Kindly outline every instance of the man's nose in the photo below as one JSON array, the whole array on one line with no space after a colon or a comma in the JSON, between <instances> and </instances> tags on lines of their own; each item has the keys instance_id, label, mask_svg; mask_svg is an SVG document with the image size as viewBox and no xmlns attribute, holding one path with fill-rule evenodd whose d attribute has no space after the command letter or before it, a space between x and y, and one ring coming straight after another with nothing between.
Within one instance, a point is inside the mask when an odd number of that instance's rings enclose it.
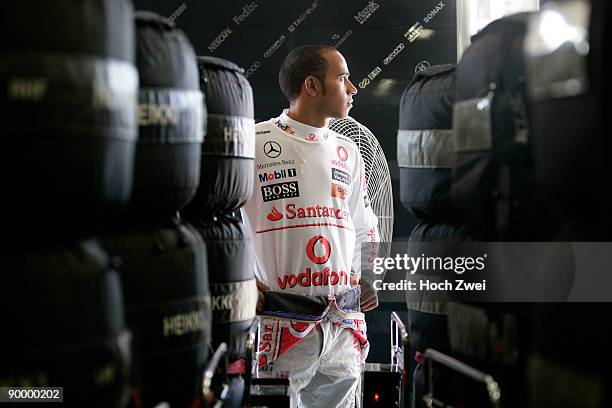
<instances>
[{"instance_id":1,"label":"man's nose","mask_svg":"<svg viewBox=\"0 0 612 408\"><path fill-rule=\"evenodd\" d=\"M357 89L350 80L347 79L349 85L347 89L349 94L352 95L354 95L358 93Z\"/></svg>"}]
</instances>

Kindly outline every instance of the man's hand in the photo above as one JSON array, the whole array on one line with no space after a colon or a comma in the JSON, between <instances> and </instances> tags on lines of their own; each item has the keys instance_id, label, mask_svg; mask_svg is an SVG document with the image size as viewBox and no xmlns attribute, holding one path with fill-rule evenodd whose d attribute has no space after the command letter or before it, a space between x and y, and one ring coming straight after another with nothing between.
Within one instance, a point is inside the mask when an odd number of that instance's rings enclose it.
<instances>
[{"instance_id":1,"label":"man's hand","mask_svg":"<svg viewBox=\"0 0 612 408\"><path fill-rule=\"evenodd\" d=\"M373 287L368 281L362 279L359 283L361 287L361 295L360 302L361 310L364 312L370 311L378 306L378 298L376 290Z\"/></svg>"},{"instance_id":2,"label":"man's hand","mask_svg":"<svg viewBox=\"0 0 612 408\"><path fill-rule=\"evenodd\" d=\"M261 314L263 312L265 303L265 292L270 289L264 284L258 280L256 278L256 282L258 291L258 300L257 304L256 311L257 314Z\"/></svg>"}]
</instances>

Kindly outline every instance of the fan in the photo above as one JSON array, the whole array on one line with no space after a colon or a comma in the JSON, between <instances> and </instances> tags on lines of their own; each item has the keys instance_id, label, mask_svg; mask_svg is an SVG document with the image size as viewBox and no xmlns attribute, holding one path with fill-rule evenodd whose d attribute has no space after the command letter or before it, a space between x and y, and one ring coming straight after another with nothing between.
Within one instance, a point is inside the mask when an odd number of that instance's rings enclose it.
<instances>
[{"instance_id":1,"label":"fan","mask_svg":"<svg viewBox=\"0 0 612 408\"><path fill-rule=\"evenodd\" d=\"M392 239L393 225L393 200L390 174L386 158L379 142L369 129L351 117L350 116L345 119L334 119L330 121L328 128L354 141L358 147L365 164L365 174L368 196L371 202L371 206L378 219L378 230L380 238L380 242L390 243Z\"/></svg>"}]
</instances>

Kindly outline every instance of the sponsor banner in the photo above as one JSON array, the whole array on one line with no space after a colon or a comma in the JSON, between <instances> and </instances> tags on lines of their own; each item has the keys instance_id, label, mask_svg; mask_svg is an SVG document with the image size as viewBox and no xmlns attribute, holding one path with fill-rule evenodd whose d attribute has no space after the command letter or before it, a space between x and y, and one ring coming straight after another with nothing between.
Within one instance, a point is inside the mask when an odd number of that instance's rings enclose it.
<instances>
[{"instance_id":1,"label":"sponsor banner","mask_svg":"<svg viewBox=\"0 0 612 408\"><path fill-rule=\"evenodd\" d=\"M360 24L364 24L374 13L380 6L379 4L373 1L370 1L358 14L354 16L354 19Z\"/></svg>"},{"instance_id":2,"label":"sponsor banner","mask_svg":"<svg viewBox=\"0 0 612 408\"><path fill-rule=\"evenodd\" d=\"M242 13L233 17L232 19L236 25L239 25L244 22L247 18L259 5L254 1L242 7Z\"/></svg>"},{"instance_id":3,"label":"sponsor banner","mask_svg":"<svg viewBox=\"0 0 612 408\"><path fill-rule=\"evenodd\" d=\"M334 183L332 183L331 190L331 196L342 200L346 200L347 192L346 188L338 184Z\"/></svg>"},{"instance_id":4,"label":"sponsor banner","mask_svg":"<svg viewBox=\"0 0 612 408\"><path fill-rule=\"evenodd\" d=\"M333 180L341 182L348 185L351 181L351 175L348 173L344 171L334 168L332 168L332 178Z\"/></svg>"},{"instance_id":5,"label":"sponsor banner","mask_svg":"<svg viewBox=\"0 0 612 408\"><path fill-rule=\"evenodd\" d=\"M207 134L202 145L202 155L216 155L234 157L254 158L255 154L254 119L241 116L214 114L208 113L208 119Z\"/></svg>"},{"instance_id":6,"label":"sponsor banner","mask_svg":"<svg viewBox=\"0 0 612 408\"><path fill-rule=\"evenodd\" d=\"M183 2L176 11L172 13L168 18L169 21L173 23L174 23L177 18L187 9L187 6L185 2Z\"/></svg>"},{"instance_id":7,"label":"sponsor banner","mask_svg":"<svg viewBox=\"0 0 612 408\"><path fill-rule=\"evenodd\" d=\"M262 196L263 202L275 201L280 199L291 198L299 197L299 190L298 181L290 181L292 182L279 183L261 187Z\"/></svg>"},{"instance_id":8,"label":"sponsor banner","mask_svg":"<svg viewBox=\"0 0 612 408\"><path fill-rule=\"evenodd\" d=\"M206 48L212 53L226 40L231 35L233 31L229 27L225 27Z\"/></svg>"},{"instance_id":9,"label":"sponsor banner","mask_svg":"<svg viewBox=\"0 0 612 408\"><path fill-rule=\"evenodd\" d=\"M428 302L585 302L612 302L612 276L609 272L612 268L612 242L479 242L396 242L381 244L391 249L383 256L377 256L369 263L370 267L363 268L362 273L378 292L380 301L398 302L405 301L417 304ZM372 257L368 248L362 248L362 265L368 265L367 259Z\"/></svg>"}]
</instances>

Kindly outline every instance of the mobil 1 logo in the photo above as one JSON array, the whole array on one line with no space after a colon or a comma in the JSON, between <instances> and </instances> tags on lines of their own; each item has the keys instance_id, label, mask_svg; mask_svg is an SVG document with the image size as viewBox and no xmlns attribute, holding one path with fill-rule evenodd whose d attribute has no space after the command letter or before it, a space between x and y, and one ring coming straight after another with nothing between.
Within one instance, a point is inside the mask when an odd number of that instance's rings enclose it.
<instances>
[{"instance_id":1,"label":"mobil 1 logo","mask_svg":"<svg viewBox=\"0 0 612 408\"><path fill-rule=\"evenodd\" d=\"M290 198L299 197L298 181L290 181L292 182L279 183L261 187L263 201L266 202L273 201L286 198Z\"/></svg>"},{"instance_id":2,"label":"mobil 1 logo","mask_svg":"<svg viewBox=\"0 0 612 408\"><path fill-rule=\"evenodd\" d=\"M341 182L345 184L350 184L351 179L351 175L348 173L344 171L332 167L331 169L332 173L332 178L333 180Z\"/></svg>"},{"instance_id":3,"label":"mobil 1 logo","mask_svg":"<svg viewBox=\"0 0 612 408\"><path fill-rule=\"evenodd\" d=\"M285 178L293 178L297 176L296 168L290 168L286 169L277 170L270 172L259 173L258 175L260 183L271 182L269 181L279 180Z\"/></svg>"}]
</instances>

